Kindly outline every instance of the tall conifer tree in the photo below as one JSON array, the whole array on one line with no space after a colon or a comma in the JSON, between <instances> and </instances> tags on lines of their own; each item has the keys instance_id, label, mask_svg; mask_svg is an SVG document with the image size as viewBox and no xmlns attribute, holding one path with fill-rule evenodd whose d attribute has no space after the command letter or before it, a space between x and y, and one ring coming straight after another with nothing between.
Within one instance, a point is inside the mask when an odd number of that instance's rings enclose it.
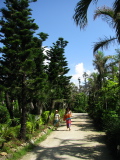
<instances>
[{"instance_id":1,"label":"tall conifer tree","mask_svg":"<svg viewBox=\"0 0 120 160\"><path fill-rule=\"evenodd\" d=\"M24 139L26 134L26 116L27 108L26 108L28 101L28 90L30 82L29 79L35 67L35 64L33 60L34 59L36 55L34 54L35 50L35 42L33 39L33 35L38 28L38 26L34 23L34 19L31 19L31 10L29 7L30 0L5 0L4 4L5 3L6 7L1 9L2 15L2 17L0 23L1 24L0 33L1 38L0 42L4 43L3 44L3 48L2 46L1 51L3 53L1 61L1 65L0 70L2 74L1 75L1 79L3 84L6 89L7 93L9 92L10 94L10 87L12 91L12 89L17 86L18 88L19 95L19 99L21 111L21 123L20 138Z\"/></svg>"},{"instance_id":2,"label":"tall conifer tree","mask_svg":"<svg viewBox=\"0 0 120 160\"><path fill-rule=\"evenodd\" d=\"M34 59L35 65L35 69L33 70L33 74L31 75L32 83L32 88L34 88L30 91L32 91L31 98L33 105L34 109L33 107L32 113L38 115L40 115L42 112L43 107L43 103L46 99L47 95L46 97L46 92L48 84L48 77L46 73L46 67L45 63L46 55L44 53L45 47L42 47L42 42L46 40L48 36L48 34L42 32L37 35L39 35L39 39L38 37L34 37L34 41L36 46L36 57Z\"/></svg>"},{"instance_id":3,"label":"tall conifer tree","mask_svg":"<svg viewBox=\"0 0 120 160\"><path fill-rule=\"evenodd\" d=\"M55 42L57 43L53 43L53 47L51 47L47 54L48 56L48 60L50 61L48 69L48 77L51 88L52 98L55 99L64 99L68 98L69 93L69 84L71 77L66 75L69 71L68 64L64 55L65 50L65 46L66 48L68 42L63 39L64 38L60 38Z\"/></svg>"}]
</instances>

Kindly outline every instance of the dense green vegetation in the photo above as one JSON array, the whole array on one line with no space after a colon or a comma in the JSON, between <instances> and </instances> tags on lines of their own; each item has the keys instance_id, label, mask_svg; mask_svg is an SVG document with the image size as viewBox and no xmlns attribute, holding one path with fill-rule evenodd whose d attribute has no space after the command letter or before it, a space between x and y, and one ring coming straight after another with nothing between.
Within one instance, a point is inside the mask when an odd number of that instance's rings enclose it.
<instances>
[{"instance_id":1,"label":"dense green vegetation","mask_svg":"<svg viewBox=\"0 0 120 160\"><path fill-rule=\"evenodd\" d=\"M117 54L114 56L106 56L101 52L98 51L101 49L108 49L112 42L114 42L120 44L120 19L119 15L120 9L120 1L118 0L112 0L113 4L111 8L107 6L106 5L106 1L104 6L100 6L95 10L94 15L94 19L100 17L105 21L106 21L108 25L114 29L116 33L114 37L105 37L104 39L100 39L100 41L95 43L94 47L93 52L95 56L95 61L94 59L93 64L97 70L97 73L92 73L88 78L88 93L87 91L88 99L88 111L91 117L93 118L96 125L99 129L103 129L106 133L107 137L107 141L109 145L112 150L112 152L116 157L116 158L120 159L120 52L119 48L115 50ZM95 0L79 0L75 8L75 12L73 16L73 18L75 22L80 28L81 29L85 28L88 22L88 16L87 12L89 7L91 3L95 4L99 1Z\"/></svg>"},{"instance_id":2,"label":"dense green vegetation","mask_svg":"<svg viewBox=\"0 0 120 160\"><path fill-rule=\"evenodd\" d=\"M37 33L38 26L31 17L31 10L28 4L36 0L31 1L25 0L5 0L6 8L1 9L2 16L0 22L0 41L3 45L0 49L1 54L0 61L0 147L1 151L9 152L9 148L12 140L14 145L19 145L20 141L28 140L35 136L46 127L47 124L52 125L53 118L55 109L59 109L62 118L64 111L64 107L70 106L73 112L88 112L93 119L98 129L105 131L107 136L107 141L116 155L118 156L120 145L120 50L116 48L116 55L112 56L104 56L104 53L98 50L102 44L108 45L108 41L105 43L97 43L94 51L98 52L94 56L93 64L96 70L97 71L88 76L86 72L83 74L84 80L84 84L81 84L80 79L78 79L79 87L70 82L71 76L66 76L69 71L68 64L64 55L66 47L68 43L64 38L58 38L48 50L41 45L50 36L46 33ZM117 7L112 17L117 24L118 18L116 21ZM116 36L119 42L119 36L118 34L119 28L116 27L117 34ZM96 16L99 14L103 14L103 12L96 12ZM81 0L80 2L85 2L85 0ZM81 7L83 3L79 3ZM3 144L7 141L7 145ZM79 21L81 23L86 21Z\"/></svg>"},{"instance_id":3,"label":"dense green vegetation","mask_svg":"<svg viewBox=\"0 0 120 160\"><path fill-rule=\"evenodd\" d=\"M1 14L2 14L0 22L1 26L0 31L0 41L3 45L0 49L1 54L0 61L0 115L1 130L0 132L1 142L11 140L12 138L25 139L29 137L27 135L32 133L38 128L42 125L50 122L50 117L56 106L63 108L63 104L70 98L71 92L70 76L66 76L70 69L67 66L68 64L64 55L65 49L68 42L62 38L58 38L58 39L49 50L45 53L46 48L42 46L42 42L46 40L48 36L48 34L42 32L40 33L36 33L38 26L31 17L31 10L29 6L30 1L26 0L17 1L13 0L6 0L5 3L6 7L1 9Z\"/></svg>"}]
</instances>

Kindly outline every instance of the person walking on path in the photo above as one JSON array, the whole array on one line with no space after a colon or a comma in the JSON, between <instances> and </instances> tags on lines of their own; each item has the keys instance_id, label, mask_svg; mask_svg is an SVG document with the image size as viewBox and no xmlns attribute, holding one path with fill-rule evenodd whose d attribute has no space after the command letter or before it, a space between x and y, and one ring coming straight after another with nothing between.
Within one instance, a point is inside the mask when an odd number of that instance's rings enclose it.
<instances>
[{"instance_id":1,"label":"person walking on path","mask_svg":"<svg viewBox=\"0 0 120 160\"><path fill-rule=\"evenodd\" d=\"M55 128L56 131L59 126L60 116L60 115L57 109L55 112L53 124Z\"/></svg>"},{"instance_id":2,"label":"person walking on path","mask_svg":"<svg viewBox=\"0 0 120 160\"><path fill-rule=\"evenodd\" d=\"M71 119L72 113L70 109L71 108L66 108L66 113L65 111L64 119L66 122L67 130L68 128L70 132L71 128Z\"/></svg>"}]
</instances>

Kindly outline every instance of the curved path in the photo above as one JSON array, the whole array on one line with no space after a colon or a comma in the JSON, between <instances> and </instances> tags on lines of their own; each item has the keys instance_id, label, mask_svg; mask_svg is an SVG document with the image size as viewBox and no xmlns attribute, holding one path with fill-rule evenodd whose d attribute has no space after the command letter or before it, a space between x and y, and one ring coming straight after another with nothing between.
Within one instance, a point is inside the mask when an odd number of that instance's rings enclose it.
<instances>
[{"instance_id":1,"label":"curved path","mask_svg":"<svg viewBox=\"0 0 120 160\"><path fill-rule=\"evenodd\" d=\"M104 142L104 138L105 136L104 132L97 132L94 128L92 122L87 113L73 113L71 131L67 131L66 127L65 122L63 122L57 131L53 131L47 138L47 139L42 142L31 152L24 156L21 160L113 160Z\"/></svg>"}]
</instances>

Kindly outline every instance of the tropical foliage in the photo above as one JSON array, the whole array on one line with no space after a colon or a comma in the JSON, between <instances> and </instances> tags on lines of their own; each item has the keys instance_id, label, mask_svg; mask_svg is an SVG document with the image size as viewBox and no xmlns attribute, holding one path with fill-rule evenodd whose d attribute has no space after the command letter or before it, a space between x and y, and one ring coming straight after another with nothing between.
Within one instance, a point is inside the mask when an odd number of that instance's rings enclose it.
<instances>
[{"instance_id":1,"label":"tropical foliage","mask_svg":"<svg viewBox=\"0 0 120 160\"><path fill-rule=\"evenodd\" d=\"M27 133L34 133L34 131L42 125L46 123L48 118L53 111L56 104L56 100L62 99L57 106L62 108L64 103L70 96L70 76L66 76L69 71L68 64L64 55L66 46L68 42L61 38L56 41L46 54L45 53L46 48L42 46L43 41L46 41L48 37L48 34L42 32L40 33L36 33L38 26L31 17L31 10L29 7L30 3L34 1L22 0L5 0L6 7L1 9L0 32L0 41L3 45L0 49L1 54L0 61L0 115L2 119L0 117L0 123L9 123L9 127L15 127L19 126L16 138L22 139L26 139ZM12 134L12 128L11 133L8 135L11 140ZM48 64L45 63L45 60L49 60ZM46 117L45 115L44 111L47 111ZM10 130L6 130L6 135ZM3 128L3 126L0 127Z\"/></svg>"},{"instance_id":2,"label":"tropical foliage","mask_svg":"<svg viewBox=\"0 0 120 160\"><path fill-rule=\"evenodd\" d=\"M104 5L103 7L98 7L95 11L94 16L94 20L99 17L100 17L111 27L115 29L116 33L117 34L113 37L110 36L110 37L105 36L103 39L99 38L99 42L96 42L94 45L94 47L93 52L95 53L100 49L108 49L108 48L111 44L112 43L120 43L119 21L120 19L119 14L119 10L118 8L119 4L119 0L115 0L113 4L113 7L111 8ZM75 8L75 12L73 16L73 18L76 24L77 25L82 29L86 27L88 23L87 14L88 9L92 1L95 5L96 4L98 0L80 0L77 4Z\"/></svg>"},{"instance_id":3,"label":"tropical foliage","mask_svg":"<svg viewBox=\"0 0 120 160\"><path fill-rule=\"evenodd\" d=\"M119 153L120 139L120 54L119 49L115 50L118 52L115 56L106 56L101 52L99 52L99 49L106 49L110 47L111 42L120 44L120 19L119 15L120 11L120 1L118 0L113 0L113 4L112 8L110 8L106 6L97 8L95 11L94 15L94 19L101 17L102 19L103 20L109 24L109 26L115 29L116 35L113 37L106 37L103 39L100 38L100 41L95 43L93 51L95 59L94 61L93 59L93 65L94 65L97 72L93 73L89 76L87 80L88 85L88 111L90 115L93 119L95 123L95 124L99 129L103 129L106 133L107 135L107 139L112 149L112 153L114 153L118 159L120 158ZM75 12L73 16L73 18L76 24L77 25L82 29L86 27L88 23L87 15L88 9L91 3L95 4L99 1L97 0L80 0L77 4L75 8Z\"/></svg>"}]
</instances>

